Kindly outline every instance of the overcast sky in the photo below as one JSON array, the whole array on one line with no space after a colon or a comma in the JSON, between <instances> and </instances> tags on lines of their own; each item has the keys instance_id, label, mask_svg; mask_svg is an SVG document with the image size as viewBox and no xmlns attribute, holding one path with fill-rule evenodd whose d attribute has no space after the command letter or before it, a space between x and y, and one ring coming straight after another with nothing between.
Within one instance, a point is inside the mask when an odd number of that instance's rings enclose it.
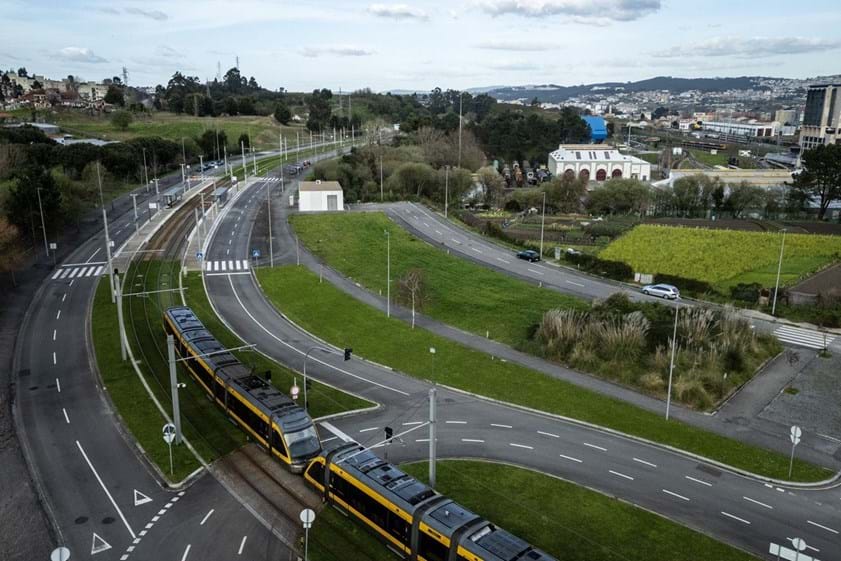
<instances>
[{"instance_id":1,"label":"overcast sky","mask_svg":"<svg viewBox=\"0 0 841 561\"><path fill-rule=\"evenodd\" d=\"M382 2L250 0L88 1L1 0L0 68L28 67L29 71L57 78L70 74L97 80L118 74L125 65L132 85L164 84L176 70L212 80L219 60L224 74L239 55L241 71L267 87L299 91L322 87L347 90L369 87L375 90L450 88L553 83L565 85L594 82L635 80L660 75L691 77L757 75L801 77L841 73L841 7L838 0L478 0Z\"/></svg>"}]
</instances>

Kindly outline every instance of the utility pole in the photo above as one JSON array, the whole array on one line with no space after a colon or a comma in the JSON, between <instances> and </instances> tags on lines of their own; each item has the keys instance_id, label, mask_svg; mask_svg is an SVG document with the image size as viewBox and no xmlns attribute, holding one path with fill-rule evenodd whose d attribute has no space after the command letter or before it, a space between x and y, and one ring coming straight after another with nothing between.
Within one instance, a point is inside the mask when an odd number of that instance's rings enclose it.
<instances>
[{"instance_id":1,"label":"utility pole","mask_svg":"<svg viewBox=\"0 0 841 561\"><path fill-rule=\"evenodd\" d=\"M201 235L199 216L199 212L198 208L194 208L194 214L196 225L196 234L198 238L198 251L201 251L202 246Z\"/></svg>"},{"instance_id":2,"label":"utility pole","mask_svg":"<svg viewBox=\"0 0 841 561\"><path fill-rule=\"evenodd\" d=\"M144 175L145 183L147 186L147 193L148 191L148 183L149 185L148 173L145 147L142 149L143 155Z\"/></svg>"},{"instance_id":3,"label":"utility pole","mask_svg":"<svg viewBox=\"0 0 841 561\"><path fill-rule=\"evenodd\" d=\"M542 259L543 255L544 235L545 220L546 200L546 192L544 189L543 193L542 216L541 225L540 248L540 258Z\"/></svg>"},{"instance_id":4,"label":"utility pole","mask_svg":"<svg viewBox=\"0 0 841 561\"><path fill-rule=\"evenodd\" d=\"M132 198L133 203L134 219L136 230L138 229L138 220L139 220L136 201L137 194L135 193L131 193L130 195Z\"/></svg>"},{"instance_id":5,"label":"utility pole","mask_svg":"<svg viewBox=\"0 0 841 561\"><path fill-rule=\"evenodd\" d=\"M677 343L676 339L677 335L678 319L679 308L676 304L675 309L675 321L672 342L671 356L670 363L667 396L666 413L665 418L669 421L670 413L671 393L676 349Z\"/></svg>"},{"instance_id":6,"label":"utility pole","mask_svg":"<svg viewBox=\"0 0 841 561\"><path fill-rule=\"evenodd\" d=\"M432 387L429 391L429 485L434 488L436 484L436 388ZM434 347L429 350L434 353Z\"/></svg>"},{"instance_id":7,"label":"utility pole","mask_svg":"<svg viewBox=\"0 0 841 561\"><path fill-rule=\"evenodd\" d=\"M124 325L122 302L122 289L120 285L119 275L114 275L115 287L117 304L118 325L122 360L127 361L127 354L126 337Z\"/></svg>"},{"instance_id":8,"label":"utility pole","mask_svg":"<svg viewBox=\"0 0 841 561\"><path fill-rule=\"evenodd\" d=\"M40 194L41 188L37 188L37 196L39 204L40 215L41 219L43 236L46 256L49 257L49 246L47 240L45 224L45 220L43 210L41 198Z\"/></svg>"},{"instance_id":9,"label":"utility pole","mask_svg":"<svg viewBox=\"0 0 841 561\"><path fill-rule=\"evenodd\" d=\"M777 300L777 296L779 288L782 262L783 258L784 248L785 241L786 229L782 229L782 237L780 255L778 264L778 268L776 278L775 288L772 307L772 315L775 315L776 306Z\"/></svg>"},{"instance_id":10,"label":"utility pole","mask_svg":"<svg viewBox=\"0 0 841 561\"><path fill-rule=\"evenodd\" d=\"M171 392L173 416L173 420L176 428L175 439L175 444L181 444L182 440L180 409L178 394L178 385L176 371L176 363L174 338L172 334L167 334L168 359L169 365Z\"/></svg>"},{"instance_id":11,"label":"utility pole","mask_svg":"<svg viewBox=\"0 0 841 561\"><path fill-rule=\"evenodd\" d=\"M109 275L111 298L112 303L116 303L115 293L114 272L112 264L111 250L108 229L107 217L105 208L103 206L102 210L104 225L105 244L106 248L107 264Z\"/></svg>"}]
</instances>

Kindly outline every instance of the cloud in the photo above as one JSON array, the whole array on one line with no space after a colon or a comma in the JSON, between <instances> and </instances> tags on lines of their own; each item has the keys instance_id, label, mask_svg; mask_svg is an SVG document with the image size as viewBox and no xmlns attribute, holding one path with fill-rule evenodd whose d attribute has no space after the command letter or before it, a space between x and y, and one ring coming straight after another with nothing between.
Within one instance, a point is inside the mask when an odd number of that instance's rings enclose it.
<instances>
[{"instance_id":1,"label":"cloud","mask_svg":"<svg viewBox=\"0 0 841 561\"><path fill-rule=\"evenodd\" d=\"M660 10L661 6L661 0L478 0L478 7L493 16L508 15L517 15L538 18L561 15L570 17L574 23L605 23L613 21L631 21L636 20Z\"/></svg>"},{"instance_id":2,"label":"cloud","mask_svg":"<svg viewBox=\"0 0 841 561\"><path fill-rule=\"evenodd\" d=\"M106 7L101 7L93 8L97 11L108 14L118 14L121 12L117 9L112 7Z\"/></svg>"},{"instance_id":3,"label":"cloud","mask_svg":"<svg viewBox=\"0 0 841 561\"><path fill-rule=\"evenodd\" d=\"M832 40L817 38L795 37L751 37L747 38L729 37L715 37L704 41L672 47L652 54L658 58L701 57L712 57L732 56L740 58L749 58L768 57L834 50L841 48L841 40Z\"/></svg>"},{"instance_id":4,"label":"cloud","mask_svg":"<svg viewBox=\"0 0 841 561\"><path fill-rule=\"evenodd\" d=\"M373 4L368 7L368 12L378 17L389 18L397 20L419 20L424 21L429 19L428 14L420 9L412 7L406 4Z\"/></svg>"},{"instance_id":5,"label":"cloud","mask_svg":"<svg viewBox=\"0 0 841 561\"><path fill-rule=\"evenodd\" d=\"M55 56L60 59L70 62L91 63L103 63L108 62L106 59L97 55L91 50L87 48L75 47L65 47L58 51Z\"/></svg>"},{"instance_id":6,"label":"cloud","mask_svg":"<svg viewBox=\"0 0 841 561\"><path fill-rule=\"evenodd\" d=\"M299 50L300 54L306 57L314 58L324 55L331 55L345 57L360 57L373 55L374 51L359 47L351 46L338 46L306 47Z\"/></svg>"},{"instance_id":7,"label":"cloud","mask_svg":"<svg viewBox=\"0 0 841 561\"><path fill-rule=\"evenodd\" d=\"M180 59L184 57L183 53L173 48L166 45L160 45L155 49L155 54L160 57L172 59Z\"/></svg>"},{"instance_id":8,"label":"cloud","mask_svg":"<svg viewBox=\"0 0 841 561\"><path fill-rule=\"evenodd\" d=\"M521 72L533 72L545 69L542 65L528 62L509 60L505 60L503 61L496 61L486 65L487 68L500 71Z\"/></svg>"},{"instance_id":9,"label":"cloud","mask_svg":"<svg viewBox=\"0 0 841 561\"><path fill-rule=\"evenodd\" d=\"M130 14L137 15L148 18L158 21L163 21L168 19L168 15L159 10L146 10L139 8L132 7L127 9L126 7L125 12Z\"/></svg>"},{"instance_id":10,"label":"cloud","mask_svg":"<svg viewBox=\"0 0 841 561\"><path fill-rule=\"evenodd\" d=\"M549 42L522 40L510 41L502 40L504 41L485 42L479 43L475 45L476 48L486 50L510 51L521 52L534 52L555 50L561 47L557 43Z\"/></svg>"}]
</instances>

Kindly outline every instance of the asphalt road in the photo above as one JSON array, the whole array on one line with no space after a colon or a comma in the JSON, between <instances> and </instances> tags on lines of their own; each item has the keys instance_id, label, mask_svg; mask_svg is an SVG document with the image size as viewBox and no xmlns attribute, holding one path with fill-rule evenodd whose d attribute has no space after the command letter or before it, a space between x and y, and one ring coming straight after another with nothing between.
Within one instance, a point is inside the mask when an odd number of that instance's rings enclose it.
<instances>
[{"instance_id":1,"label":"asphalt road","mask_svg":"<svg viewBox=\"0 0 841 561\"><path fill-rule=\"evenodd\" d=\"M836 488L824 490L787 489L727 471L685 455L580 424L513 408L439 387L439 425L438 448L440 457L472 457L505 461L537 469L626 500L767 558L769 542L784 543L787 537L799 536L820 551L819 559L840 560L841 492ZM329 443L333 439L351 438L367 445L380 441L385 425L397 431L419 426L424 421L429 384L359 358L346 362L338 351L334 354L312 355L307 370L314 378L382 404L376 411L319 422L323 438ZM299 371L307 348L323 343L291 323L268 303L251 271L204 273L205 286L215 309L232 330L262 353ZM256 240L250 238L259 207L265 204L265 184L259 183L246 190L224 216L207 252L207 260L247 259ZM295 263L296 251L285 220L288 209L284 203L294 184L283 193L273 184L273 207L274 263ZM387 447L391 459L398 461L426 458L428 442L424 427L404 436L401 443ZM562 279L581 283L581 276L561 271Z\"/></svg>"}]
</instances>

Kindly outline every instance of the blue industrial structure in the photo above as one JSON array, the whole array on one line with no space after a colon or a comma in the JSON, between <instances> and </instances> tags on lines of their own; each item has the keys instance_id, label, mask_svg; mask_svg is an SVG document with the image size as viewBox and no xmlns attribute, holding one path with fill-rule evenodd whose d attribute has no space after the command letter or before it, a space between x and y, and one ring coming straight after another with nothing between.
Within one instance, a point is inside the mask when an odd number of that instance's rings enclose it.
<instances>
[{"instance_id":1,"label":"blue industrial structure","mask_svg":"<svg viewBox=\"0 0 841 561\"><path fill-rule=\"evenodd\" d=\"M601 143L607 139L607 128L604 118L596 116L582 116L582 118L588 125L591 131L591 135L590 139L592 143Z\"/></svg>"}]
</instances>

